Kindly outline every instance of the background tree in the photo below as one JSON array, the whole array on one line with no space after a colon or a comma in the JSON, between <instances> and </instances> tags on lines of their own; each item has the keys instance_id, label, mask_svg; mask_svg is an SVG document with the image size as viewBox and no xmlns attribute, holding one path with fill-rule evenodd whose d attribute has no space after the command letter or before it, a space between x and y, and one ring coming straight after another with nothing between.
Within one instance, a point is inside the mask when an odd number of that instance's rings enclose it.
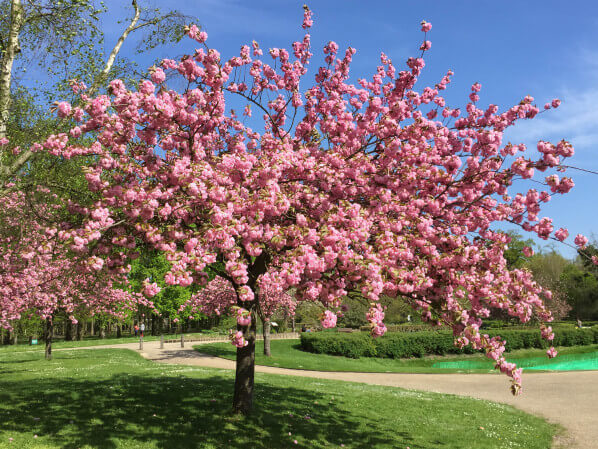
<instances>
[{"instance_id":1,"label":"background tree","mask_svg":"<svg viewBox=\"0 0 598 449\"><path fill-rule=\"evenodd\" d=\"M568 316L571 309L567 290L565 285L562 280L563 272L571 263L560 254L553 250L547 252L543 252L533 255L525 264L526 268L530 269L533 274L535 280L551 292L550 296L544 298L545 303L553 315L557 319L562 319Z\"/></svg>"},{"instance_id":2,"label":"background tree","mask_svg":"<svg viewBox=\"0 0 598 449\"><path fill-rule=\"evenodd\" d=\"M151 9L140 6L137 0L132 0L133 16L126 20L127 24L113 48L107 55L103 54L102 45L104 41L103 33L99 25L102 14L108 11L102 6L97 8L93 0L65 0L57 1L35 0L1 0L0 10L7 13L0 16L0 138L14 139L8 132L11 120L21 121L30 116L18 114L20 105L12 109L13 102L23 95L23 86L16 83L15 72L24 71L34 60L54 81L53 86L27 87L29 91L34 90L38 102L35 109L39 108L39 98L68 99L70 90L69 80L76 79L90 86L88 94L93 94L106 86L106 81L117 76L131 79L136 67L129 61L118 56L122 46L132 33L146 32L137 48L141 52L169 42L178 42L182 36L183 22L190 19L176 11L162 12L158 9ZM17 155L7 151L0 154L0 181L4 184L10 179L36 154L29 146L16 139L12 146L21 145L21 150ZM56 133L56 121L44 115L42 123L50 122ZM47 126L38 126L34 135L39 142L39 135ZM27 100L31 105L30 96Z\"/></svg>"},{"instance_id":3,"label":"background tree","mask_svg":"<svg viewBox=\"0 0 598 449\"><path fill-rule=\"evenodd\" d=\"M579 251L579 255L576 261L567 265L563 270L560 277L564 289L567 293L569 305L571 306L570 316L575 319L582 320L598 320L598 269L592 258L598 256L598 246L594 243Z\"/></svg>"},{"instance_id":4,"label":"background tree","mask_svg":"<svg viewBox=\"0 0 598 449\"><path fill-rule=\"evenodd\" d=\"M180 308L191 298L192 288L165 284L164 277L172 267L163 254L151 248L143 248L139 258L131 262L131 270L128 276L131 291L142 291L146 282L156 283L161 290L152 298L153 307L146 307L135 312L134 319L139 321L142 314L148 317L157 318L158 326L154 325L156 320L152 318L152 325L151 329L152 335L163 331L163 320L167 319L170 327L172 323L189 318L190 312ZM193 318L200 318L197 314Z\"/></svg>"}]
</instances>

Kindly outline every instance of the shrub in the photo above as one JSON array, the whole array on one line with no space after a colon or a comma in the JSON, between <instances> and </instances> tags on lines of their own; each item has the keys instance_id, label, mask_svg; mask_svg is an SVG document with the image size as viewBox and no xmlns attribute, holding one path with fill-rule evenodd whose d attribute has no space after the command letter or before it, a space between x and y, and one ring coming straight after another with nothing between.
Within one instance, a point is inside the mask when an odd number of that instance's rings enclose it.
<instances>
[{"instance_id":1,"label":"shrub","mask_svg":"<svg viewBox=\"0 0 598 449\"><path fill-rule=\"evenodd\" d=\"M373 340L368 334L362 333L348 333L344 334L324 332L301 333L301 346L304 351L334 355L339 355L352 358L367 357L374 357L377 355ZM342 338L334 338L339 336Z\"/></svg>"},{"instance_id":2,"label":"shrub","mask_svg":"<svg viewBox=\"0 0 598 449\"><path fill-rule=\"evenodd\" d=\"M453 334L449 331L444 330L432 331L428 330L411 332L389 332L376 340L366 333L302 333L301 338L301 349L310 352L337 355L353 358L366 357L395 358L420 357L427 355L436 355L470 353L476 352L469 346L461 349L454 345ZM490 337L499 336L505 340L507 352L519 349L530 348L546 348L549 344L542 339L539 329L497 329L486 332ZM598 325L591 328L580 329L565 327L555 329L554 346L569 346L586 345L598 343Z\"/></svg>"},{"instance_id":3,"label":"shrub","mask_svg":"<svg viewBox=\"0 0 598 449\"><path fill-rule=\"evenodd\" d=\"M387 332L413 332L430 331L434 331L447 330L447 327L434 327L429 324L398 324L392 325L387 325ZM369 332L371 328L367 326L361 326L359 329L364 332Z\"/></svg>"}]
</instances>

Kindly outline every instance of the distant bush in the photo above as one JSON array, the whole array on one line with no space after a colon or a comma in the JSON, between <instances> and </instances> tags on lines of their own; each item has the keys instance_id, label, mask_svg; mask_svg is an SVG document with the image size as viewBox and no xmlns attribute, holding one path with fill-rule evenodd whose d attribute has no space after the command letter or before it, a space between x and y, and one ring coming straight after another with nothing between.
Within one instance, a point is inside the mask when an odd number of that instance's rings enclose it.
<instances>
[{"instance_id":1,"label":"distant bush","mask_svg":"<svg viewBox=\"0 0 598 449\"><path fill-rule=\"evenodd\" d=\"M452 332L444 330L434 331L427 330L410 332L388 332L382 337L375 339L365 332L355 333L339 333L327 332L305 333L301 334L301 348L309 352L343 356L352 358L367 357L396 358L421 357L425 355L435 355L473 353L471 346L461 349L454 345L454 340ZM542 339L538 329L502 329L485 331L490 337L501 336L506 342L506 351L528 348L548 348L548 343ZM564 327L555 329L554 346L569 346L586 345L598 343L598 326L580 329Z\"/></svg>"}]
</instances>

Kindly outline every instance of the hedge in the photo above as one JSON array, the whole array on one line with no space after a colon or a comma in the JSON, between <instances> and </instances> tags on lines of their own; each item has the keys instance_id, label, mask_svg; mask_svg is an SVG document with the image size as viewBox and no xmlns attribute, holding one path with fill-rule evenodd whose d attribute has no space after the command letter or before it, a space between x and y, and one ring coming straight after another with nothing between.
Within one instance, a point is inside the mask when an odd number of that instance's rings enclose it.
<instances>
[{"instance_id":1,"label":"hedge","mask_svg":"<svg viewBox=\"0 0 598 449\"><path fill-rule=\"evenodd\" d=\"M309 352L343 356L352 358L367 357L394 358L420 357L426 355L435 355L473 353L473 349L469 346L461 349L454 345L453 333L449 331L424 331L422 332L389 332L382 337L375 339L366 333L302 333L301 338L301 348ZM489 337L500 336L506 341L506 351L527 348L545 348L549 345L541 337L539 330L503 330L487 331ZM553 346L569 346L586 345L598 343L598 325L591 328L576 329L572 328L556 328Z\"/></svg>"},{"instance_id":2,"label":"hedge","mask_svg":"<svg viewBox=\"0 0 598 449\"><path fill-rule=\"evenodd\" d=\"M434 327L429 324L390 324L386 326L388 332L409 332L432 331L448 330L447 326L441 327ZM359 331L370 332L371 328L369 325L359 327Z\"/></svg>"}]
</instances>

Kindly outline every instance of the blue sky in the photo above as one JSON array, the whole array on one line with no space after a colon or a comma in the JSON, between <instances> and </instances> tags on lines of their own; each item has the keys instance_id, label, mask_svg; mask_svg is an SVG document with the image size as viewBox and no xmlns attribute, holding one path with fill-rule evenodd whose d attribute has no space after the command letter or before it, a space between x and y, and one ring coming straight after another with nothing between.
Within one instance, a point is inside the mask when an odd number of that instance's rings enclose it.
<instances>
[{"instance_id":1,"label":"blue sky","mask_svg":"<svg viewBox=\"0 0 598 449\"><path fill-rule=\"evenodd\" d=\"M539 138L554 141L566 138L574 144L577 153L568 163L598 172L598 3L591 1L523 1L519 2L461 1L396 1L320 0L308 4L314 13L315 24L311 31L315 65L320 61L321 49L329 40L334 40L343 48L350 45L358 50L352 69L355 78L371 75L379 63L379 51L384 51L400 69L407 57L416 55L423 35L418 28L422 18L434 24L429 37L433 47L426 55L426 67L418 85L420 89L439 80L450 68L456 73L445 95L451 107L465 107L471 83L482 83L481 106L493 103L503 107L511 106L530 93L540 106L556 97L562 100L562 107L520 125L507 134L506 140L525 143L533 149ZM302 1L286 0L190 0L186 1L156 0L151 4L164 9L176 8L199 19L199 23L209 34L209 45L219 50L225 58L237 53L240 45L256 39L262 48L277 47L289 48L292 41L301 38ZM568 195L555 197L544 209L544 215L552 217L557 228L563 226L570 230L570 244L577 233L598 237L598 175L570 171L577 186ZM149 65L157 58L179 56L194 50L193 42L187 39L174 48L161 48L142 58L134 55L135 41L125 42L123 54L137 59L141 66ZM107 31L106 48L111 48L123 27L116 22L130 2L108 0L107 5L111 14L103 18L103 27ZM556 249L568 257L574 257L575 251L555 242Z\"/></svg>"}]
</instances>

